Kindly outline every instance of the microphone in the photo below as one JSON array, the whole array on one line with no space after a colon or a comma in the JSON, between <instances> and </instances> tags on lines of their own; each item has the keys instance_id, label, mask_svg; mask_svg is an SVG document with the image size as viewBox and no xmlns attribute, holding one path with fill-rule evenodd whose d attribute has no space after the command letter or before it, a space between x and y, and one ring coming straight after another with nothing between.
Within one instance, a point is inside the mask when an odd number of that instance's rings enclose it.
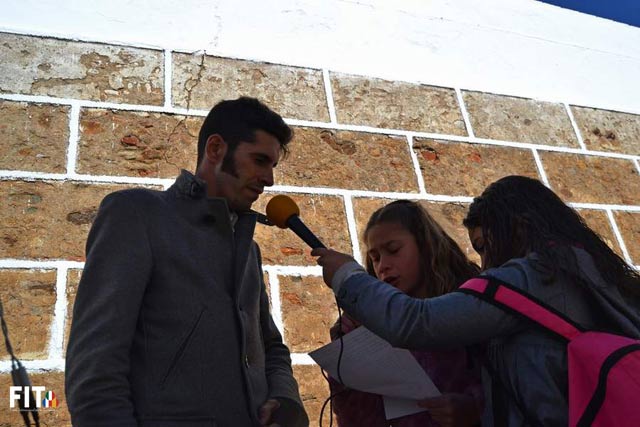
<instances>
[{"instance_id":1,"label":"microphone","mask_svg":"<svg viewBox=\"0 0 640 427\"><path fill-rule=\"evenodd\" d=\"M285 195L275 195L268 203L266 207L266 214L268 219L277 226L284 229L289 228L313 249L318 248L326 248L323 244L302 221L299 216L300 212L299 208L291 198Z\"/></svg>"}]
</instances>

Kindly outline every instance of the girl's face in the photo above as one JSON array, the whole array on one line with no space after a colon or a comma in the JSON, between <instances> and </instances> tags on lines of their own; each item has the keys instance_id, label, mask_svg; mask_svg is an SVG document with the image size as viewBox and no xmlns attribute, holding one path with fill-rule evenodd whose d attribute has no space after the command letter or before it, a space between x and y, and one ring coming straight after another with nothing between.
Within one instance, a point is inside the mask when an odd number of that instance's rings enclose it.
<instances>
[{"instance_id":1,"label":"girl's face","mask_svg":"<svg viewBox=\"0 0 640 427\"><path fill-rule=\"evenodd\" d=\"M473 248L479 255L481 259L481 269L484 270L487 268L486 263L486 254L485 241L482 229L482 227L478 226L468 230L469 238Z\"/></svg>"},{"instance_id":2,"label":"girl's face","mask_svg":"<svg viewBox=\"0 0 640 427\"><path fill-rule=\"evenodd\" d=\"M413 297L426 297L425 279L421 262L421 257L414 236L400 224L383 222L375 225L368 230L366 243L368 248L367 256L371 259L376 277L392 285L401 291Z\"/></svg>"}]
</instances>

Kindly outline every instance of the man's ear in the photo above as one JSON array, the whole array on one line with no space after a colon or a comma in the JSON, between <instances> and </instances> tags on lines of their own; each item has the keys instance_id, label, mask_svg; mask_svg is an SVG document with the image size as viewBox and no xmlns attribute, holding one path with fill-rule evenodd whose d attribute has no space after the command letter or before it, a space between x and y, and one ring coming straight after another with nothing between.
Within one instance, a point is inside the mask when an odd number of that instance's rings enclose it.
<instances>
[{"instance_id":1,"label":"man's ear","mask_svg":"<svg viewBox=\"0 0 640 427\"><path fill-rule=\"evenodd\" d=\"M215 166L221 165L226 154L228 146L222 137L218 134L213 134L208 137L206 142L205 149L205 160Z\"/></svg>"}]
</instances>

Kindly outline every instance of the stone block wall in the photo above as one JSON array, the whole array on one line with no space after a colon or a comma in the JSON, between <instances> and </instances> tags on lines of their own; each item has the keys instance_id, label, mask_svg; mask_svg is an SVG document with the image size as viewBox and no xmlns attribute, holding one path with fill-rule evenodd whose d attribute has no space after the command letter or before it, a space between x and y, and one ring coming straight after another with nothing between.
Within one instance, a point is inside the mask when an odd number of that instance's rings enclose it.
<instances>
[{"instance_id":1,"label":"stone block wall","mask_svg":"<svg viewBox=\"0 0 640 427\"><path fill-rule=\"evenodd\" d=\"M0 292L14 349L32 373L32 381L57 392L62 407L42 414L47 425L68 425L63 386L64 352L75 291L83 265L85 239L101 199L111 191L136 186L167 188L182 168L194 170L197 132L205 114L219 100L246 95L260 98L286 118L296 131L290 156L277 167L275 186L253 206L261 211L272 194L289 193L300 205L303 219L327 245L361 258L363 251L360 235L369 214L385 203L398 198L420 199L472 258L476 259L461 223L467 204L489 183L509 173L539 178L575 207L621 256L636 266L640 265L640 116L585 107L429 85L426 71L423 84L382 80L319 69L295 67L196 54L0 33L0 244ZM306 353L328 342L328 330L338 312L306 245L288 231L259 226L255 237L262 247L274 318L293 354L294 369L314 425L329 391L323 378ZM8 389L10 364L4 350L0 355L0 396ZM0 425L21 425L20 415L1 406Z\"/></svg>"}]
</instances>

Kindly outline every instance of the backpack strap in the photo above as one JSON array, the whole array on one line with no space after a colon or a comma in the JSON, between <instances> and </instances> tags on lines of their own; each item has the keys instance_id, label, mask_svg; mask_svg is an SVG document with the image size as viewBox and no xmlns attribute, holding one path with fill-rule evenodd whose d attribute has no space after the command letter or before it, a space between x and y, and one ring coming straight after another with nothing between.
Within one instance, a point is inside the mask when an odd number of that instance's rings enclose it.
<instances>
[{"instance_id":1,"label":"backpack strap","mask_svg":"<svg viewBox=\"0 0 640 427\"><path fill-rule=\"evenodd\" d=\"M582 327L563 314L539 300L514 286L490 276L481 276L469 280L459 287L457 291L473 295L518 317L530 320L566 340L570 341L584 331Z\"/></svg>"}]
</instances>

